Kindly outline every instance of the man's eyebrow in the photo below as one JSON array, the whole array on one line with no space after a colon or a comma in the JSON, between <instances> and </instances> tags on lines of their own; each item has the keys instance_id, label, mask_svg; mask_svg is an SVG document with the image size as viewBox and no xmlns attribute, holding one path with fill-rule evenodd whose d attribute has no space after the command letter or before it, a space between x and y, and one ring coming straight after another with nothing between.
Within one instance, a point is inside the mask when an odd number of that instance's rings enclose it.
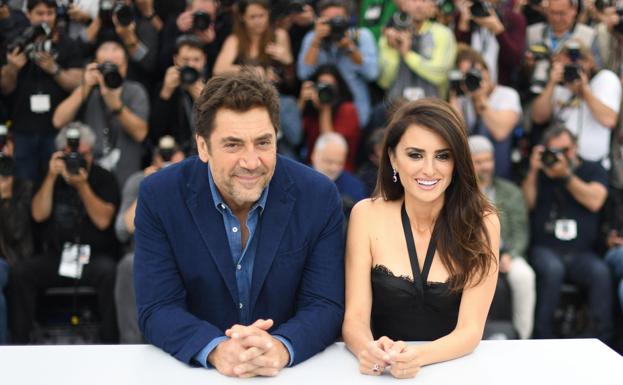
<instances>
[{"instance_id":1,"label":"man's eyebrow","mask_svg":"<svg viewBox=\"0 0 623 385\"><path fill-rule=\"evenodd\" d=\"M229 137L225 137L220 140L220 143L232 142L241 143L243 142L243 140L239 138L230 136Z\"/></svg>"}]
</instances>

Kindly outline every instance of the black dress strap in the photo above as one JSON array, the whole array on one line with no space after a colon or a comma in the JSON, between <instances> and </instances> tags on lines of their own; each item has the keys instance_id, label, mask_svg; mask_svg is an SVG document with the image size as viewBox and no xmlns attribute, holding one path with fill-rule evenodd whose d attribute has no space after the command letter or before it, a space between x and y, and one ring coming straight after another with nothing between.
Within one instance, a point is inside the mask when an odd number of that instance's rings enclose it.
<instances>
[{"instance_id":1,"label":"black dress strap","mask_svg":"<svg viewBox=\"0 0 623 385\"><path fill-rule=\"evenodd\" d=\"M404 201L401 210L401 218L409 255L413 277L414 285L415 283L417 289L422 293L424 292L424 282L427 282L428 276L436 249L436 242L434 234L432 235L429 243L423 268L423 272L420 272L419 263L416 249L411 227L409 218L407 214Z\"/></svg>"}]
</instances>

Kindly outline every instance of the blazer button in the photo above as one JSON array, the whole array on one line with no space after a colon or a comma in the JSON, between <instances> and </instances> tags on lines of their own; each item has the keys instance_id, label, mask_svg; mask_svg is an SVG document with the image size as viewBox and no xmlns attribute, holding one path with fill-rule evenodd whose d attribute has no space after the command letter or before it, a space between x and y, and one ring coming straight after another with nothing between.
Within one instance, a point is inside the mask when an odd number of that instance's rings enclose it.
<instances>
[{"instance_id":1,"label":"blazer button","mask_svg":"<svg viewBox=\"0 0 623 385\"><path fill-rule=\"evenodd\" d=\"M242 303L239 303L239 307L241 310L244 306Z\"/></svg>"}]
</instances>

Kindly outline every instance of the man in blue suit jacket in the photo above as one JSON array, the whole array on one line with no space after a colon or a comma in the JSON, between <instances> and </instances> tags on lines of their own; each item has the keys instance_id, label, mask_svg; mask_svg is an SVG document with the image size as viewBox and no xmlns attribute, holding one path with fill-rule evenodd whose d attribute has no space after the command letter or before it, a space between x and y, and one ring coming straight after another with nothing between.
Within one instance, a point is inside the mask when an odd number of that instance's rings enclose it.
<instances>
[{"instance_id":1,"label":"man in blue suit jacket","mask_svg":"<svg viewBox=\"0 0 623 385\"><path fill-rule=\"evenodd\" d=\"M273 86L250 72L213 77L207 84L196 104L195 111L199 155L160 171L146 179L141 185L135 220L135 285L140 327L147 340L186 363L215 368L225 375L243 377L276 375L283 367L301 362L324 349L339 336L344 310L343 219L339 194L331 181L305 166L277 156L276 149L279 116L278 95Z\"/></svg>"}]
</instances>

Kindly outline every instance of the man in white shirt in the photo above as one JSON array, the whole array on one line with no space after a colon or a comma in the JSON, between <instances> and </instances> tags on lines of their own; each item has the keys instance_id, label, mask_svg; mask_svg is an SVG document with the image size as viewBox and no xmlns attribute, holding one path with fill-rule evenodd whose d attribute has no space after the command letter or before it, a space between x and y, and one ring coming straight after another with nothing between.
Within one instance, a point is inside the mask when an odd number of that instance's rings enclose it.
<instances>
[{"instance_id":1,"label":"man in white shirt","mask_svg":"<svg viewBox=\"0 0 623 385\"><path fill-rule=\"evenodd\" d=\"M571 40L561 52L553 58L549 80L542 94L534 100L532 111L532 118L535 123L542 124L551 121L561 121L578 139L579 155L584 159L592 161L602 161L602 165L607 169L609 168L608 155L610 147L611 129L615 126L620 107L622 91L621 82L615 73L607 69L600 70L596 67L593 55L589 49L578 41Z\"/></svg>"}]
</instances>

